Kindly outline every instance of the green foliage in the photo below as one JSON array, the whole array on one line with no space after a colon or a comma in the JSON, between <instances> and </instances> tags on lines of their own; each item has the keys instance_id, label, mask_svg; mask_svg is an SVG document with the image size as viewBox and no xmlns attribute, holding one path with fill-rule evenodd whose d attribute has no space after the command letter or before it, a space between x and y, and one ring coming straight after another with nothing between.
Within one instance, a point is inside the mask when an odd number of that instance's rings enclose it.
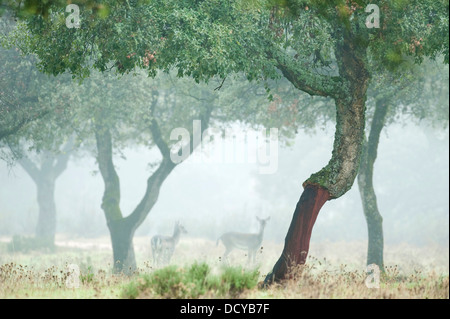
<instances>
[{"instance_id":1,"label":"green foliage","mask_svg":"<svg viewBox=\"0 0 450 319\"><path fill-rule=\"evenodd\" d=\"M342 0L327 1L285 0L250 1L210 0L190 1L168 0L124 1L105 0L100 3L108 10L98 19L98 8L81 2L81 28L68 29L65 23L66 15L63 4L48 0L44 9L35 10L36 14L25 18L10 42L24 52L37 54L41 70L54 75L70 72L74 77L87 78L94 68L103 73L112 69L121 74L133 73L140 68L154 78L161 71L168 73L173 70L178 77L192 77L196 82L222 80L236 74L244 74L245 79L267 81L284 77L298 89L312 95L344 100L349 105L358 87L362 89L361 98L366 96L366 86L362 87L360 82L388 71L409 70L413 64L421 63L426 56L433 60L442 55L448 64L448 0L419 0L384 0L377 3L381 13L380 28L367 29L365 8L371 2L367 0L346 1ZM271 105L267 113L255 116L252 108L247 108L240 117L251 123L275 123L281 113L283 119L296 113L309 115L305 108L298 107L298 103L286 103L281 110ZM119 107L107 108L108 111L94 110L98 118L124 113ZM291 134L301 122L293 116L291 121L283 122ZM159 109L152 115L156 118L170 119L170 111ZM311 111L326 119L331 118L327 109L322 112ZM359 133L350 138L359 146L363 136ZM351 175L340 195L354 183ZM338 139L333 157L345 157L338 152ZM271 92L271 102L280 100L276 94ZM365 108L361 107L360 117L364 116ZM204 110L204 103L195 107ZM177 113L183 108L174 106ZM116 126L113 136L119 131ZM175 123L173 119L165 123Z\"/></svg>"},{"instance_id":2,"label":"green foliage","mask_svg":"<svg viewBox=\"0 0 450 319\"><path fill-rule=\"evenodd\" d=\"M0 69L0 146L7 144L15 148L14 159L21 156L21 152L17 152L17 144L24 143L36 150L45 149L56 150L67 141L69 133L63 130L58 130L67 119L61 116L70 105L66 95L61 93L63 88L68 86L71 82L70 76L64 75L57 77L51 77L40 72L36 67L37 59L34 55L23 56L18 48L13 46L7 40L15 28L13 21L7 17L3 17L0 21L0 42L9 49L0 48L0 58L2 62Z\"/></svg>"},{"instance_id":3,"label":"green foliage","mask_svg":"<svg viewBox=\"0 0 450 319\"><path fill-rule=\"evenodd\" d=\"M83 284L89 284L94 282L94 271L92 266L90 264L86 269L81 271L80 275L80 279Z\"/></svg>"},{"instance_id":4,"label":"green foliage","mask_svg":"<svg viewBox=\"0 0 450 319\"><path fill-rule=\"evenodd\" d=\"M241 267L230 267L223 269L222 273L218 275L212 274L208 264L195 262L191 265L181 269L176 266L170 266L156 270L149 274L140 275L137 279L124 286L121 297L134 299L142 295L151 294L163 298L197 298L211 294L218 295L224 297L236 297L246 290L256 287L259 275L257 270L246 271Z\"/></svg>"},{"instance_id":5,"label":"green foliage","mask_svg":"<svg viewBox=\"0 0 450 319\"><path fill-rule=\"evenodd\" d=\"M367 110L367 119L371 122L376 103L387 106L389 109L386 124L391 124L394 122L415 122L419 124L423 122L439 128L447 128L449 118L448 109L448 92L449 88L448 73L448 65L444 64L443 57L435 60L425 59L421 65L415 65L409 60L408 65L389 72L385 71L376 73L373 78L368 91Z\"/></svg>"},{"instance_id":6,"label":"green foliage","mask_svg":"<svg viewBox=\"0 0 450 319\"><path fill-rule=\"evenodd\" d=\"M227 292L232 295L238 294L246 289L250 289L256 286L257 284L259 273L256 269L249 272L245 271L242 267L227 267L221 276L221 282L222 286L221 288L223 292Z\"/></svg>"}]
</instances>

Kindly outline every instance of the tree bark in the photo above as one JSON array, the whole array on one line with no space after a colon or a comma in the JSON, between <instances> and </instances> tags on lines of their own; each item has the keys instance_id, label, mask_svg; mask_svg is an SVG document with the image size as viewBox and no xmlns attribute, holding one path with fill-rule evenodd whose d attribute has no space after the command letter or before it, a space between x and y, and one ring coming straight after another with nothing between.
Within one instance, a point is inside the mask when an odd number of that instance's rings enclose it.
<instances>
[{"instance_id":1,"label":"tree bark","mask_svg":"<svg viewBox=\"0 0 450 319\"><path fill-rule=\"evenodd\" d=\"M99 167L105 186L102 202L102 208L105 214L110 234L113 252L113 258L114 264L113 269L114 273L122 273L128 275L132 274L137 269L133 243L133 239L135 231L143 222L157 201L162 184L176 166L170 158L170 151L162 136L157 120L152 118L150 125L153 140L162 154L163 158L157 170L148 178L146 191L142 199L130 215L123 217L120 207L120 181L113 162L113 154L112 137L108 127L102 124L102 118L97 116L96 123L95 132L98 156L97 157ZM212 109L208 107L205 113L201 115L205 125L202 130L207 129ZM153 114L157 99L156 95L150 109Z\"/></svg>"},{"instance_id":2,"label":"tree bark","mask_svg":"<svg viewBox=\"0 0 450 319\"><path fill-rule=\"evenodd\" d=\"M97 119L95 126L95 133L97 148L97 159L100 172L104 182L105 187L103 195L101 208L104 212L110 234L113 252L113 271L116 273L131 273L135 271L136 265L132 240L134 233L134 229L126 221L122 216L120 205L120 180L113 163L112 138L110 130L105 126L99 123L102 119Z\"/></svg>"},{"instance_id":3,"label":"tree bark","mask_svg":"<svg viewBox=\"0 0 450 319\"><path fill-rule=\"evenodd\" d=\"M298 265L304 264L307 257L313 225L322 206L327 200L338 198L347 192L352 186L358 172L364 134L365 118L365 107L366 95L369 79L369 74L366 68L366 46L358 40L353 38L349 30L344 28L338 32L342 32L342 40L336 42L336 56L342 85L342 89L337 92L329 92L325 86L319 90L334 98L336 107L336 129L333 146L332 157L326 167L314 174L303 183L304 191L297 205L289 230L285 239L285 245L281 256L270 273L265 277L265 285L289 278L289 270Z\"/></svg>"},{"instance_id":4,"label":"tree bark","mask_svg":"<svg viewBox=\"0 0 450 319\"><path fill-rule=\"evenodd\" d=\"M291 273L291 267L305 263L309 248L310 239L314 223L320 210L323 205L329 198L329 193L324 189L315 185L306 185L304 190L297 205L287 234L285 240L285 245L281 256L275 265L272 272L266 278L265 282L277 281L284 278Z\"/></svg>"},{"instance_id":5,"label":"tree bark","mask_svg":"<svg viewBox=\"0 0 450 319\"><path fill-rule=\"evenodd\" d=\"M37 198L39 209L37 224L35 232L35 236L39 243L39 246L53 248L55 243L56 223L56 214L57 214L54 194L56 181L66 168L70 157L70 150L73 142L69 141L64 148L63 152L58 155L53 154L49 152L44 152L41 157L41 163L40 168L26 157L20 158L19 163L33 180L37 189Z\"/></svg>"},{"instance_id":6,"label":"tree bark","mask_svg":"<svg viewBox=\"0 0 450 319\"><path fill-rule=\"evenodd\" d=\"M137 269L135 256L133 242L134 233L136 228L125 218L110 220L108 224L113 251L113 259L114 263L113 268L114 273L122 273L128 275L132 274Z\"/></svg>"},{"instance_id":7,"label":"tree bark","mask_svg":"<svg viewBox=\"0 0 450 319\"><path fill-rule=\"evenodd\" d=\"M388 108L384 100L377 100L373 119L371 125L368 142L365 139L358 177L358 183L363 209L367 224L368 230L368 240L367 265L374 264L378 265L382 271L384 268L383 253L384 245L382 221L383 220L378 208L376 195L373 184L373 175L374 165L377 155L377 150L379 142L380 134L384 126Z\"/></svg>"},{"instance_id":8,"label":"tree bark","mask_svg":"<svg viewBox=\"0 0 450 319\"><path fill-rule=\"evenodd\" d=\"M46 176L44 175L36 181L37 191L37 199L39 207L39 212L35 235L36 239L40 241L44 246L49 247L53 247L54 245L56 229L56 208L54 195L55 185L55 178L52 176Z\"/></svg>"}]
</instances>

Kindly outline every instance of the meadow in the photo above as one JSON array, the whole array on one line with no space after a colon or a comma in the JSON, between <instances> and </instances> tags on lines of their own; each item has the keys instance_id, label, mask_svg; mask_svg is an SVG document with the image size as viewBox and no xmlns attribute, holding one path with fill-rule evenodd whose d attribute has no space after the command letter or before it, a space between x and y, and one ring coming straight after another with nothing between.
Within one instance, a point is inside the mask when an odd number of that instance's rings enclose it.
<instances>
[{"instance_id":1,"label":"meadow","mask_svg":"<svg viewBox=\"0 0 450 319\"><path fill-rule=\"evenodd\" d=\"M435 246L417 247L404 244L385 247L385 272L381 275L379 288L368 288L366 284L365 250L367 245L363 242L312 242L307 264L294 270L292 280L261 289L260 284L278 258L283 244L264 242L258 253L256 265L248 265L245 251L236 250L230 256L229 265L225 266L221 259L224 248L211 240L195 238L183 238L177 247L170 266L160 269L153 268L148 237L136 237L134 243L139 272L130 277L112 274L112 254L108 238L87 239L83 238L70 239L60 235L56 241L56 250L50 251L11 252L7 249L8 239L3 237L0 242L0 299L44 298L49 299L65 299L174 298L239 298L342 299L346 298L355 299L449 299L449 260L448 247ZM71 288L67 283L70 274L68 266L74 264L79 268L78 287Z\"/></svg>"}]
</instances>

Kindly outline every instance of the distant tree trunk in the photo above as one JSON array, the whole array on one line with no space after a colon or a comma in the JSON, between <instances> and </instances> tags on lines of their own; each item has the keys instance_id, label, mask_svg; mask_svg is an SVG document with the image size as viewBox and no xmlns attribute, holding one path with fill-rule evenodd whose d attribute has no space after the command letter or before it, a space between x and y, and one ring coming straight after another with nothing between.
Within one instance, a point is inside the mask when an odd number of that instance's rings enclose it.
<instances>
[{"instance_id":1,"label":"distant tree trunk","mask_svg":"<svg viewBox=\"0 0 450 319\"><path fill-rule=\"evenodd\" d=\"M128 275L132 274L137 268L134 250L133 241L134 234L136 230L143 222L157 201L163 183L177 164L173 163L170 157L170 150L164 141L158 124L156 120L152 119L150 125L153 141L157 146L161 152L163 158L158 168L147 180L147 186L145 194L139 203L130 215L123 217L120 207L120 181L113 162L113 155L112 136L108 127L102 123L102 119L107 118L99 114L96 120L95 134L98 154L97 158L100 172L104 182L105 188L101 206L105 215L110 234L113 252L113 258L114 264L113 269L114 273L122 273ZM208 107L205 114L202 115L202 120L205 125L202 129L207 129L212 109ZM157 98L157 93L151 108L152 114L156 104ZM198 145L193 145L191 140L192 151Z\"/></svg>"},{"instance_id":2,"label":"distant tree trunk","mask_svg":"<svg viewBox=\"0 0 450 319\"><path fill-rule=\"evenodd\" d=\"M120 206L120 181L113 163L112 150L112 137L108 129L101 127L97 127L96 134L99 168L105 184L105 188L102 203L102 208L106 218L111 240L113 252L113 260L114 264L113 269L114 273L122 273L128 275L132 274L137 268L134 250L133 241L134 234L136 230L142 223L155 204L158 198L160 189L164 181L176 165L164 158L158 169L152 175L147 182L147 189L141 202L129 216L123 218Z\"/></svg>"},{"instance_id":3,"label":"distant tree trunk","mask_svg":"<svg viewBox=\"0 0 450 319\"><path fill-rule=\"evenodd\" d=\"M53 176L49 175L46 176L42 174L39 179L35 182L37 189L37 199L39 207L39 212L35 235L41 242L50 247L54 245L56 228L56 208L54 195L56 179Z\"/></svg>"},{"instance_id":4,"label":"distant tree trunk","mask_svg":"<svg viewBox=\"0 0 450 319\"><path fill-rule=\"evenodd\" d=\"M373 184L373 173L374 165L377 155L377 150L379 142L380 134L384 126L388 108L384 100L377 100L376 107L372 122L368 141L364 140L363 150L358 177L358 183L363 209L367 224L368 230L368 240L367 265L371 264L375 264L379 266L382 271L384 268L383 253L384 245L382 221L383 220L378 208L376 195Z\"/></svg>"},{"instance_id":5,"label":"distant tree trunk","mask_svg":"<svg viewBox=\"0 0 450 319\"><path fill-rule=\"evenodd\" d=\"M39 167L28 158L24 157L18 161L35 183L37 190L37 198L39 209L37 225L35 232L35 236L40 246L52 248L54 247L56 228L56 208L54 195L56 180L67 167L70 156L70 150L72 143L68 142L64 148L63 152L57 155L46 151L42 154Z\"/></svg>"},{"instance_id":6,"label":"distant tree trunk","mask_svg":"<svg viewBox=\"0 0 450 319\"><path fill-rule=\"evenodd\" d=\"M303 183L304 191L296 207L290 227L286 237L283 251L272 272L267 275L265 281L265 285L288 278L289 270L298 265L306 262L313 225L322 206L327 200L338 198L347 192L352 186L358 172L364 134L365 118L365 107L366 93L369 81L369 75L366 69L366 48L358 39L353 39L347 30L340 30L344 34L342 42L337 42L336 55L340 76L343 80L343 93L334 94L336 109L336 129L332 157L328 165L317 173L312 174L310 178Z\"/></svg>"},{"instance_id":7,"label":"distant tree trunk","mask_svg":"<svg viewBox=\"0 0 450 319\"><path fill-rule=\"evenodd\" d=\"M120 183L119 178L113 164L112 143L112 137L110 131L106 128L97 123L95 132L97 145L97 150L98 154L97 158L99 167L105 186L102 202L101 206L104 212L107 221L107 225L109 229L113 251L113 269L115 273L129 273L134 272L136 268L136 264L132 240L134 235L134 227L123 218L120 208Z\"/></svg>"}]
</instances>

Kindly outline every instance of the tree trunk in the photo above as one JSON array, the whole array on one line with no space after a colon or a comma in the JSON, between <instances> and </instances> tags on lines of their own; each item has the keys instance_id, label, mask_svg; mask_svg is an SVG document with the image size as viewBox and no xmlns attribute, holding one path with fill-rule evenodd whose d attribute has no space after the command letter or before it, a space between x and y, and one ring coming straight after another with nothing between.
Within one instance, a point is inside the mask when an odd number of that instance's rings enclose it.
<instances>
[{"instance_id":1,"label":"tree trunk","mask_svg":"<svg viewBox=\"0 0 450 319\"><path fill-rule=\"evenodd\" d=\"M133 240L135 229L127 219L123 218L116 220L110 221L108 224L113 251L113 258L114 264L113 269L114 273L123 273L129 275L137 270L135 255L134 251Z\"/></svg>"},{"instance_id":2,"label":"tree trunk","mask_svg":"<svg viewBox=\"0 0 450 319\"><path fill-rule=\"evenodd\" d=\"M309 244L313 226L321 207L329 199L329 195L328 191L318 186L312 185L306 185L304 190L296 207L285 241L285 245L281 256L275 265L271 274L266 277L266 282L276 281L280 279L284 279L290 272L290 268L300 264L304 264L309 250Z\"/></svg>"},{"instance_id":3,"label":"tree trunk","mask_svg":"<svg viewBox=\"0 0 450 319\"><path fill-rule=\"evenodd\" d=\"M171 161L163 160L160 166L151 177L147 180L147 189L142 200L133 212L128 216L124 218L118 206L118 197L110 197L111 193L105 192L103 199L102 208L107 219L107 224L109 229L113 252L113 259L114 263L113 270L114 273L122 273L128 275L133 274L137 268L134 250L133 241L134 234L136 230L142 223L157 201L162 184L175 166Z\"/></svg>"},{"instance_id":4,"label":"tree trunk","mask_svg":"<svg viewBox=\"0 0 450 319\"><path fill-rule=\"evenodd\" d=\"M308 252L312 229L320 209L327 200L338 198L347 192L352 186L358 172L364 134L365 118L365 105L366 95L369 79L369 75L366 69L366 47L357 40L353 39L350 31L343 29L343 40L337 42L336 53L340 76L342 80L343 90L341 94L334 94L336 109L336 128L332 156L327 166L315 174L303 183L304 189L296 208L289 230L285 239L285 245L281 256L270 273L266 277L265 281L266 285L275 281L279 281L289 278L289 270L294 267L305 263Z\"/></svg>"},{"instance_id":5,"label":"tree trunk","mask_svg":"<svg viewBox=\"0 0 450 319\"><path fill-rule=\"evenodd\" d=\"M35 183L37 190L37 198L39 209L38 218L35 235L39 247L44 247L53 248L55 243L56 223L56 207L54 195L56 180L66 168L70 157L70 151L72 147L72 141L69 141L65 146L62 153L58 155L48 152L44 152L40 159L41 165L39 167L28 158L24 157L19 160L19 163L32 179Z\"/></svg>"},{"instance_id":6,"label":"tree trunk","mask_svg":"<svg viewBox=\"0 0 450 319\"><path fill-rule=\"evenodd\" d=\"M358 177L358 185L362 202L363 210L366 219L368 230L368 240L367 265L374 264L378 265L382 271L384 268L383 253L384 245L382 221L383 220L377 205L377 198L374 190L373 181L373 173L374 165L377 155L377 150L381 131L384 126L388 108L383 100L377 100L376 107L372 123L368 141L364 141L363 153L362 155Z\"/></svg>"},{"instance_id":7,"label":"tree trunk","mask_svg":"<svg viewBox=\"0 0 450 319\"><path fill-rule=\"evenodd\" d=\"M41 175L41 177L36 181L37 191L37 199L39 207L39 212L37 225L35 235L37 240L46 247L53 247L55 238L56 226L56 208L54 196L55 184L56 179L52 176Z\"/></svg>"},{"instance_id":8,"label":"tree trunk","mask_svg":"<svg viewBox=\"0 0 450 319\"><path fill-rule=\"evenodd\" d=\"M96 114L95 133L98 156L97 157L100 172L102 176L105 186L102 202L102 206L110 233L113 251L114 264L113 271L116 273L132 274L136 269L136 263L133 245L133 237L136 230L143 222L157 201L162 184L176 166L170 158L170 150L163 138L158 122L155 118L152 119L149 126L152 136L153 141L161 152L163 158L158 168L147 180L147 187L144 196L130 215L123 217L120 207L120 180L115 168L113 161L113 152L112 137L109 127L102 122L108 117L100 112ZM200 135L208 127L212 109L212 107L208 105L200 117L204 125L201 129ZM150 107L151 114L154 115L154 111L158 100L158 91L154 89L154 93L153 101ZM192 151L199 145L191 142Z\"/></svg>"},{"instance_id":9,"label":"tree trunk","mask_svg":"<svg viewBox=\"0 0 450 319\"><path fill-rule=\"evenodd\" d=\"M128 216L124 218L120 208L120 181L114 166L112 148L112 137L109 129L97 123L95 133L96 137L98 156L97 158L100 170L105 186L102 202L102 206L110 233L111 240L113 251L114 273L123 273L129 275L133 273L136 269L136 263L133 244L133 239L135 231L142 223L156 202L163 182L176 166L169 158L164 157L159 167L150 177L147 181L147 188L143 198L134 211ZM156 138L158 144L163 141Z\"/></svg>"}]
</instances>

